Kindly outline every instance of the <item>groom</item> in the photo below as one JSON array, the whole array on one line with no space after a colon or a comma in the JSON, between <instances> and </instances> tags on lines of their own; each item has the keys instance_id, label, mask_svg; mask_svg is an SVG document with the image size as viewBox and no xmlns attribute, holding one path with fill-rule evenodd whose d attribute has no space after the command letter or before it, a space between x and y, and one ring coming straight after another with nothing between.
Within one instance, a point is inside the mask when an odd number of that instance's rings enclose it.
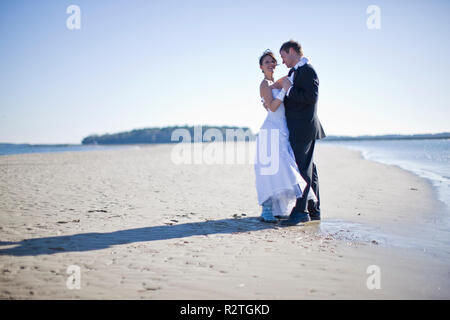
<instances>
[{"instance_id":1,"label":"groom","mask_svg":"<svg viewBox=\"0 0 450 320\"><path fill-rule=\"evenodd\" d=\"M317 106L319 81L316 73L313 67L308 63L310 61L303 54L302 48L298 42L292 40L283 44L280 49L280 53L284 64L290 69L288 77L283 80L284 102L286 119L289 132L289 139L301 175L307 183L306 187L301 198L298 198L296 204L291 213L288 219L281 222L282 225L294 225L312 220L320 220L320 209L319 186L317 170L316 166L313 160L314 151L316 140L323 138L326 136L317 115ZM317 198L317 202L311 200L307 201L307 197L310 189L313 190Z\"/></svg>"}]
</instances>

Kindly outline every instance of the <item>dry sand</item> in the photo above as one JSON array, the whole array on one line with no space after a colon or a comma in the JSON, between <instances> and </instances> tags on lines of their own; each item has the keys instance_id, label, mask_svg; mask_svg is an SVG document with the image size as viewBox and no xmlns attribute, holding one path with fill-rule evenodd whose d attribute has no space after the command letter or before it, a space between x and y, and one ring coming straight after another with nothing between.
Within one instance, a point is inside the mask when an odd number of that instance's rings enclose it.
<instances>
[{"instance_id":1,"label":"dry sand","mask_svg":"<svg viewBox=\"0 0 450 320\"><path fill-rule=\"evenodd\" d=\"M0 156L0 299L334 299L369 299L450 298L450 278L448 238L439 229L439 221L445 213L432 188L426 181L399 168L363 160L358 152L318 143L316 155L320 181L323 219L321 223L283 228L257 221L261 209L257 206L253 165L174 165L170 157L173 145L156 145L117 150ZM68 289L66 283L68 278L67 269L70 265L79 266L81 274L81 289ZM369 290L366 284L370 264L380 267L380 289Z\"/></svg>"}]
</instances>

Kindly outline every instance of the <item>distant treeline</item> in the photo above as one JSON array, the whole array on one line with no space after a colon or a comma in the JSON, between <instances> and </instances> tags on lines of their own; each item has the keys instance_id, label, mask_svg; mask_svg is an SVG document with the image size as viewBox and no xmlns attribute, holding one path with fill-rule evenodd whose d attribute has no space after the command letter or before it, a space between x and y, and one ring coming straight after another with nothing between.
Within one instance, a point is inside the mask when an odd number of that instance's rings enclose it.
<instances>
[{"instance_id":1,"label":"distant treeline","mask_svg":"<svg viewBox=\"0 0 450 320\"><path fill-rule=\"evenodd\" d=\"M253 134L251 130L247 127L227 126L203 126L195 128L194 126L173 126L171 127L157 127L151 128L137 129L130 131L111 134L97 135L90 135L82 140L82 145L95 144L147 144L170 143L176 143L182 140L185 142L192 141L200 141L207 142L211 141L204 133L210 129L215 129L213 135L220 134L224 142L227 136L227 131L239 133L234 140L239 141L247 140L251 141L255 140L257 134ZM350 136L327 136L323 141L346 141L369 140L408 140L431 139L450 139L450 132L444 132L446 133L426 134L402 135L395 134L372 136L368 135L352 137ZM188 133L189 139L176 139L172 140L172 133L178 129L185 129Z\"/></svg>"},{"instance_id":2,"label":"distant treeline","mask_svg":"<svg viewBox=\"0 0 450 320\"><path fill-rule=\"evenodd\" d=\"M211 130L207 131L214 135L221 134L221 138L225 141L228 129L228 134L234 130L237 134L234 140L239 141L243 141L245 140L252 141L256 139L256 135L252 133L248 127L222 126L203 126L199 127L189 126L171 126L173 127L151 128L137 129L130 131L111 134L97 135L90 135L82 140L82 145L91 144L147 144L170 143L176 143L182 140L177 137L173 140L172 135L173 132L178 129L186 129L183 131L188 133L190 141L211 141L204 133L209 129L217 129L213 131Z\"/></svg>"},{"instance_id":3,"label":"distant treeline","mask_svg":"<svg viewBox=\"0 0 450 320\"><path fill-rule=\"evenodd\" d=\"M450 139L450 132L444 132L446 133L429 134L425 134L403 135L393 135L395 134L388 135L384 135L372 136L368 135L352 137L348 136L329 136L324 139L324 141L345 141L368 140L410 140L433 139Z\"/></svg>"}]
</instances>

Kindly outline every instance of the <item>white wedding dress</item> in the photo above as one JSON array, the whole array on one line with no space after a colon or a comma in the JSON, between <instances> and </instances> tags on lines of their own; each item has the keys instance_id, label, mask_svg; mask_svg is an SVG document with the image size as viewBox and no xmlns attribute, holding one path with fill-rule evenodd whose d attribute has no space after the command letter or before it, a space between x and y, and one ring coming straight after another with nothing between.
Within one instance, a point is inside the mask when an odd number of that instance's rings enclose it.
<instances>
[{"instance_id":1,"label":"white wedding dress","mask_svg":"<svg viewBox=\"0 0 450 320\"><path fill-rule=\"evenodd\" d=\"M273 216L288 216L296 203L296 199L302 196L302 193L306 186L305 180L301 177L296 163L294 154L289 142L289 133L286 122L284 104L281 104L275 112L269 110L266 118L260 129L256 142L256 154L254 167L255 171L257 196L259 205L261 205L267 200L271 200ZM308 200L318 201L314 193L311 188L308 196ZM272 89L272 95L275 98L281 89Z\"/></svg>"}]
</instances>

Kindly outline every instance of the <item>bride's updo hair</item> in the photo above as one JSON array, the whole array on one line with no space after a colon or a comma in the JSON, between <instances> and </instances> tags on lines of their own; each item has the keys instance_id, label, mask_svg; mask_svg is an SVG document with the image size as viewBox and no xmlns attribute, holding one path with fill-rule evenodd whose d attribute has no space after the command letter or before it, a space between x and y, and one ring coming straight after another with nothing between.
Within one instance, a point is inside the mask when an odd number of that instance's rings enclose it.
<instances>
[{"instance_id":1,"label":"bride's updo hair","mask_svg":"<svg viewBox=\"0 0 450 320\"><path fill-rule=\"evenodd\" d=\"M278 63L276 59L274 54L273 53L270 49L268 49L264 51L262 55L259 59L259 65L262 66L264 58L267 56L269 56L274 60L277 65L278 65Z\"/></svg>"}]
</instances>

